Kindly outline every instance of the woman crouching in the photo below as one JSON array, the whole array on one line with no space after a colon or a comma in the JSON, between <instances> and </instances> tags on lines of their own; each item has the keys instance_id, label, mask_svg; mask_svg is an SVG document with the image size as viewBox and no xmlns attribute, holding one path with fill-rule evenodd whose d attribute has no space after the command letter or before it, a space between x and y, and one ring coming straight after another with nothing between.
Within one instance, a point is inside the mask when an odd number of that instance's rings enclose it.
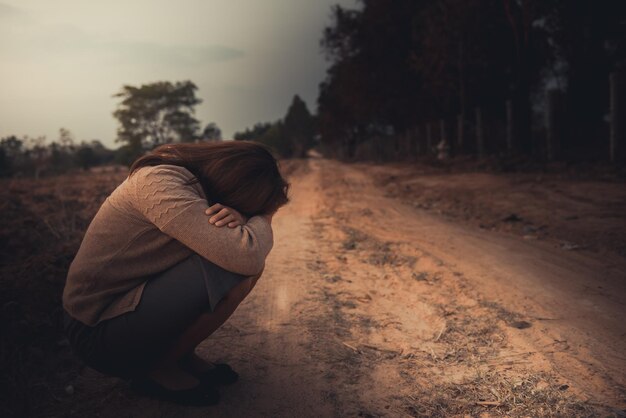
<instances>
[{"instance_id":1,"label":"woman crouching","mask_svg":"<svg viewBox=\"0 0 626 418\"><path fill-rule=\"evenodd\" d=\"M259 144L241 140L215 143L177 144L163 145L135 161L127 178L106 199L89 226L77 254L70 267L63 295L65 313L65 329L74 351L86 364L103 373L130 380L132 388L142 394L186 405L209 405L219 402L218 384L234 383L238 376L228 365L207 363L195 354L195 348L225 322L255 285L264 268L266 258L273 244L272 217L279 208L287 203L288 184L280 174L276 160L268 150Z\"/></svg>"}]
</instances>

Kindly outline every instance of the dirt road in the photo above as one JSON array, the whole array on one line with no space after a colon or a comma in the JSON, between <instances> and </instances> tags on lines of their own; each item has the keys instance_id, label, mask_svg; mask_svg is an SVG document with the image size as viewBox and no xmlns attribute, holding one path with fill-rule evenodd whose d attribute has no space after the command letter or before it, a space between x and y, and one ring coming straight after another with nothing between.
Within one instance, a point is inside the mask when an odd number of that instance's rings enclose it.
<instances>
[{"instance_id":1,"label":"dirt road","mask_svg":"<svg viewBox=\"0 0 626 418\"><path fill-rule=\"evenodd\" d=\"M626 263L620 260L605 261L582 252L566 252L543 243L456 224L388 197L375 185L364 166L344 165L324 159L299 162L291 175L293 201L274 218L275 242L263 279L228 323L202 345L202 353L209 359L226 360L242 374L239 384L223 389L221 405L203 410L182 409L148 400L136 400L130 393L114 394L118 385L103 389L104 403L122 401L124 416L152 411L152 416L291 417L348 416L619 416L626 407Z\"/></svg>"}]
</instances>

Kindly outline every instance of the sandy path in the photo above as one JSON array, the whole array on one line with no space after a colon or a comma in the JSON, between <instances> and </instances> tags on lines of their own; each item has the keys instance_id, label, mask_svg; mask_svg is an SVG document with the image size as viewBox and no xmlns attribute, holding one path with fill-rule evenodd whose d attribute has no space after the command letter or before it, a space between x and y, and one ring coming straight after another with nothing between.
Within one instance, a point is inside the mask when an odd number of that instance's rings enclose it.
<instances>
[{"instance_id":1,"label":"sandy path","mask_svg":"<svg viewBox=\"0 0 626 418\"><path fill-rule=\"evenodd\" d=\"M469 312L460 322L479 319L490 328L487 332L503 339L499 344L487 343L480 347L493 353L473 363L464 361L471 369L484 360L499 362L510 356L524 357L508 373L490 378L494 385L498 379L513 379L517 377L547 375L539 380L552 379L581 400L587 400L591 403L624 407L626 378L626 322L626 266L621 259L595 259L583 253L566 252L541 242L525 240L456 225L386 198L372 184L362 167L339 166L329 162L321 162L325 172L342 179L343 187L329 192L337 197L336 215L357 231L386 244L394 253L418 258L411 275L430 277L439 275L442 295L423 295L431 306L441 303L446 328L452 331L458 322L459 307ZM464 326L458 341L468 345L478 341L471 341L471 326ZM464 371L458 362L453 368L446 364L447 370ZM327 175L326 184L333 184L333 179ZM433 344L445 353L448 348ZM448 312L457 310L450 321ZM442 337L438 339L422 341L427 345ZM482 371L488 373L495 369L489 367ZM541 388L547 383L537 382Z\"/></svg>"},{"instance_id":2,"label":"sandy path","mask_svg":"<svg viewBox=\"0 0 626 418\"><path fill-rule=\"evenodd\" d=\"M309 268L316 256L317 245L312 235L313 219L320 209L315 197L319 190L319 173L310 172L298 178L292 193L292 202L275 217L273 224L275 245L267 261L264 274L251 294L225 326L203 344L202 351L207 358L222 357L238 369L242 376L241 382L232 388L223 390L223 400L217 412L219 416L333 416L334 406L328 397L329 383L325 377L326 367L317 356L325 350L318 343L312 330L317 326L322 327L327 308L316 298L312 297L319 286L319 276Z\"/></svg>"},{"instance_id":3,"label":"sandy path","mask_svg":"<svg viewBox=\"0 0 626 418\"><path fill-rule=\"evenodd\" d=\"M131 402L133 395L124 395L124 415L150 411L152 416L289 417L370 416L591 416L612 414L626 406L626 376L625 265L607 263L578 253L560 251L537 242L453 224L385 197L383 191L375 187L363 166L353 166L325 160L302 161L292 175L292 202L274 218L275 244L263 276L250 296L223 328L202 344L201 351L206 358L227 361L241 373L240 383L221 390L223 400L217 408L187 409L143 399Z\"/></svg>"},{"instance_id":4,"label":"sandy path","mask_svg":"<svg viewBox=\"0 0 626 418\"><path fill-rule=\"evenodd\" d=\"M606 264L577 253L568 253L533 242L453 225L384 197L361 168L324 160L313 160L294 172L292 203L275 218L275 247L268 261L266 272L255 291L227 325L202 346L207 357L221 356L242 371L242 383L223 391L223 402L218 409L220 416L287 416L404 415L497 412L512 414L592 413L591 407L624 407L626 354L624 266Z\"/></svg>"}]
</instances>

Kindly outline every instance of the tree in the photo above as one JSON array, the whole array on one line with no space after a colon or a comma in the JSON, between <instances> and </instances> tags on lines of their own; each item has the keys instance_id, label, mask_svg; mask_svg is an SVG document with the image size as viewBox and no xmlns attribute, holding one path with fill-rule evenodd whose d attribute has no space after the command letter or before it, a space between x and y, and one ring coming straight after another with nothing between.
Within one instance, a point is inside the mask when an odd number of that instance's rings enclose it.
<instances>
[{"instance_id":1,"label":"tree","mask_svg":"<svg viewBox=\"0 0 626 418\"><path fill-rule=\"evenodd\" d=\"M618 0L608 0L599 4L580 0L360 0L356 9L346 9L336 5L332 10L333 21L324 31L321 44L331 64L325 79L320 85L317 110L322 143L342 148L349 158L359 143L391 131L398 134L435 120L466 119L475 106L487 111L495 131L507 122L505 101L512 103L512 146L525 154L534 151L531 133L532 110L541 107L546 84L554 81L554 76L546 76L548 68L560 65L571 69L572 86L577 85L580 108L591 105L583 97L592 97L596 120L602 108L597 97L606 94L606 56L609 49L619 49L620 25L624 15L617 10ZM595 82L580 82L580 75L592 74ZM563 51L562 58L555 57L558 47Z\"/></svg>"},{"instance_id":2,"label":"tree","mask_svg":"<svg viewBox=\"0 0 626 418\"><path fill-rule=\"evenodd\" d=\"M202 133L200 139L204 141L218 141L222 140L222 133L219 127L215 123L211 122L212 123L207 124Z\"/></svg>"},{"instance_id":3,"label":"tree","mask_svg":"<svg viewBox=\"0 0 626 418\"><path fill-rule=\"evenodd\" d=\"M202 101L196 97L197 86L190 81L174 82L158 82L142 85L138 87L126 85L114 97L123 99L113 114L120 124L118 129L116 142L123 142L131 156L140 154L144 148L151 148L168 142L191 142L198 138L199 121L194 117L195 106Z\"/></svg>"},{"instance_id":4,"label":"tree","mask_svg":"<svg viewBox=\"0 0 626 418\"><path fill-rule=\"evenodd\" d=\"M74 145L74 137L70 130L67 129L63 127L59 129L59 137L58 142L63 148L68 150L69 151L73 149Z\"/></svg>"},{"instance_id":5,"label":"tree","mask_svg":"<svg viewBox=\"0 0 626 418\"><path fill-rule=\"evenodd\" d=\"M257 141L270 147L281 156L285 158L291 157L293 153L292 143L285 134L284 125L282 121L277 121L272 125L270 129L265 132Z\"/></svg>"},{"instance_id":6,"label":"tree","mask_svg":"<svg viewBox=\"0 0 626 418\"><path fill-rule=\"evenodd\" d=\"M0 140L0 177L7 177L12 175L14 171L16 163L22 155L23 149L23 141L14 136L9 136Z\"/></svg>"},{"instance_id":7,"label":"tree","mask_svg":"<svg viewBox=\"0 0 626 418\"><path fill-rule=\"evenodd\" d=\"M257 141L269 146L284 158L295 157L304 157L306 153L315 143L316 123L316 118L309 111L304 101L297 95L295 95L290 105L284 118L273 123L257 123L251 128L247 128L242 132L236 132L234 136L234 140L246 140Z\"/></svg>"},{"instance_id":8,"label":"tree","mask_svg":"<svg viewBox=\"0 0 626 418\"><path fill-rule=\"evenodd\" d=\"M0 177L7 177L11 175L12 173L12 166L11 161L8 157L6 152L4 148L0 147Z\"/></svg>"},{"instance_id":9,"label":"tree","mask_svg":"<svg viewBox=\"0 0 626 418\"><path fill-rule=\"evenodd\" d=\"M50 163L51 168L57 173L66 171L75 165L75 153L79 151L76 147L74 137L70 130L63 127L59 129L59 136L57 140L49 145Z\"/></svg>"},{"instance_id":10,"label":"tree","mask_svg":"<svg viewBox=\"0 0 626 418\"><path fill-rule=\"evenodd\" d=\"M83 170L87 170L91 167L97 165L99 161L94 151L94 149L87 144L83 143L78 149L75 156L78 164Z\"/></svg>"},{"instance_id":11,"label":"tree","mask_svg":"<svg viewBox=\"0 0 626 418\"><path fill-rule=\"evenodd\" d=\"M25 153L33 166L33 171L36 179L38 180L43 172L49 168L50 162L49 155L50 151L46 146L46 136L40 136L38 137L25 137L25 141L27 145L27 151Z\"/></svg>"},{"instance_id":12,"label":"tree","mask_svg":"<svg viewBox=\"0 0 626 418\"><path fill-rule=\"evenodd\" d=\"M271 129L273 125L270 121L265 123L257 123L251 128L247 128L242 132L237 132L233 135L235 140L257 140L262 137L265 133Z\"/></svg>"},{"instance_id":13,"label":"tree","mask_svg":"<svg viewBox=\"0 0 626 418\"><path fill-rule=\"evenodd\" d=\"M567 119L577 122L566 124L568 149L564 150L570 159L601 157L607 154L606 148L597 141L605 136L605 117L608 111L609 96L608 77L612 71L626 71L626 38L623 33L626 20L626 4L621 0L607 0L600 2L591 2L583 0L551 0L545 24L554 46L555 54L561 62Z\"/></svg>"},{"instance_id":14,"label":"tree","mask_svg":"<svg viewBox=\"0 0 626 418\"><path fill-rule=\"evenodd\" d=\"M297 95L295 95L284 119L284 126L283 133L288 141L290 142L291 156L298 157L304 157L306 153L314 144L314 137L315 133L314 120L307 107L305 102Z\"/></svg>"},{"instance_id":15,"label":"tree","mask_svg":"<svg viewBox=\"0 0 626 418\"><path fill-rule=\"evenodd\" d=\"M5 151L6 155L10 158L18 158L22 154L24 145L24 141L20 139L13 135L0 139L0 147Z\"/></svg>"},{"instance_id":16,"label":"tree","mask_svg":"<svg viewBox=\"0 0 626 418\"><path fill-rule=\"evenodd\" d=\"M432 112L432 105L426 106L427 101L421 88L421 81L409 64L410 55L414 50L414 26L417 16L429 2L413 0L362 0L360 9L351 10L336 6L332 9L333 23L324 30L321 45L332 64L327 71L327 77L321 85L318 101L318 111L321 138L325 145L338 142L343 144L343 148L348 157L352 156L357 143L391 130L401 132L411 127L416 119Z\"/></svg>"},{"instance_id":17,"label":"tree","mask_svg":"<svg viewBox=\"0 0 626 418\"><path fill-rule=\"evenodd\" d=\"M99 140L93 140L89 142L81 141L80 145L75 145L71 131L61 127L59 138L46 146L46 137L32 137L24 136L21 140L15 136L10 136L0 140L0 177L18 174L25 175L33 175L37 177L64 173L77 167L85 169L93 166L112 162L117 151L109 150Z\"/></svg>"}]
</instances>

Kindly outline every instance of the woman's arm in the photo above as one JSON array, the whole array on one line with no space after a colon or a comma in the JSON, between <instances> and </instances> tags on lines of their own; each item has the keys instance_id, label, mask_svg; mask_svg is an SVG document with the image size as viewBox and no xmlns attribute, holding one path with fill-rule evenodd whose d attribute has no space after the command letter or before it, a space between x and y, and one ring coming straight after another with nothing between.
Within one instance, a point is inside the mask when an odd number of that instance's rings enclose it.
<instances>
[{"instance_id":1,"label":"woman's arm","mask_svg":"<svg viewBox=\"0 0 626 418\"><path fill-rule=\"evenodd\" d=\"M133 174L136 189L136 200L133 204L145 218L156 226L163 232L182 243L201 256L227 270L244 275L256 275L262 271L266 257L273 245L273 236L270 222L262 216L254 216L244 225L233 228L222 228L208 223L205 213L209 206L207 202L192 185L184 185L189 179L188 171L178 167L164 166L142 168Z\"/></svg>"},{"instance_id":2,"label":"woman's arm","mask_svg":"<svg viewBox=\"0 0 626 418\"><path fill-rule=\"evenodd\" d=\"M209 207L204 213L210 217L208 221L209 223L219 227L226 225L229 227L233 228L247 223L248 219L236 210L230 207L218 203ZM272 218L274 214L265 214L261 215L271 224Z\"/></svg>"}]
</instances>

